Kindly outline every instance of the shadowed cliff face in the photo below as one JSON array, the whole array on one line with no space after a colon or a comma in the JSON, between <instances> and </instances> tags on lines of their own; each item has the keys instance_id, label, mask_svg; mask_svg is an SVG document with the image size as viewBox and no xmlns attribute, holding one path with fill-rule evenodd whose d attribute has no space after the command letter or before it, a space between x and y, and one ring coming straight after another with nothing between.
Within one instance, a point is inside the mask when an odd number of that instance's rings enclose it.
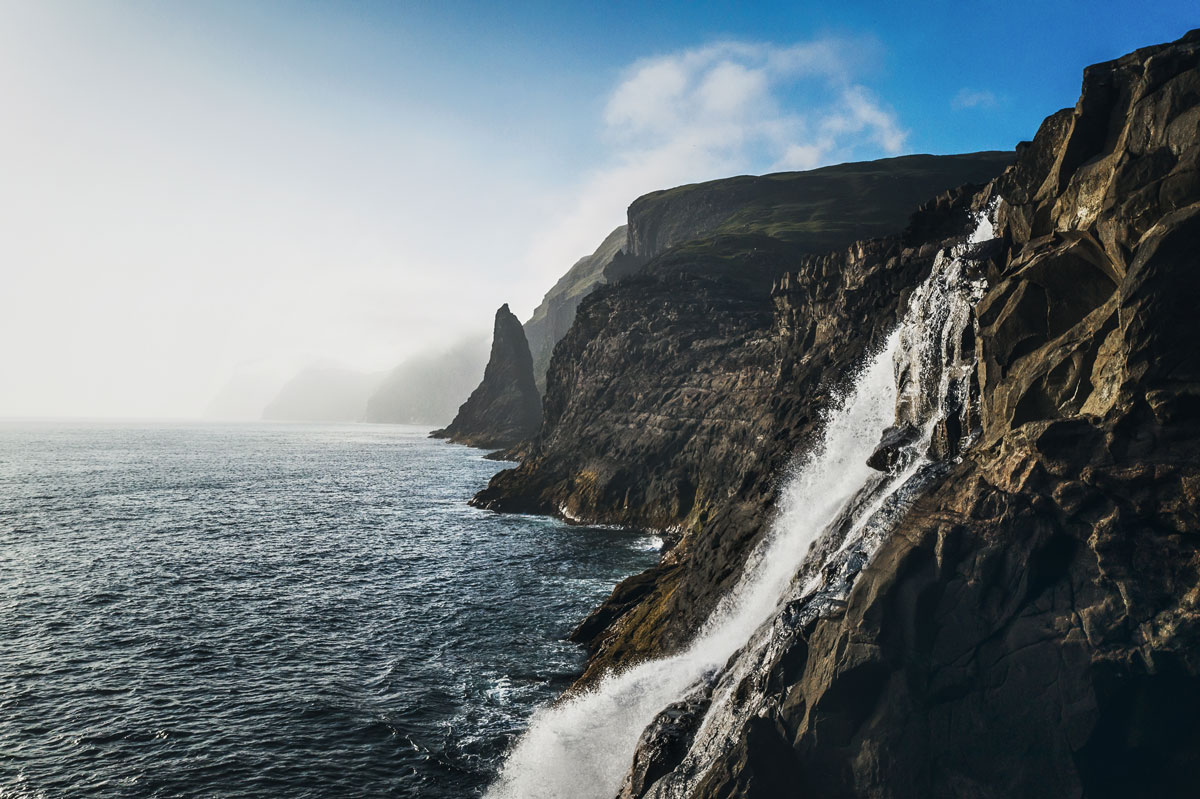
<instances>
[{"instance_id":1,"label":"shadowed cliff face","mask_svg":"<svg viewBox=\"0 0 1200 799\"><path fill-rule=\"evenodd\" d=\"M779 627L784 641L740 693L750 721L729 733L729 749L687 792L692 797L1193 796L1200 757L1200 559L1200 357L1194 343L1200 330L1195 304L1200 292L1200 33L1169 46L1150 48L1087 70L1078 106L1049 118L1013 168L973 200L979 206L997 196L1000 243L990 258L989 289L975 310L982 441L904 517L857 582L844 608L796 628ZM680 760L677 745L639 754L662 775ZM630 796L659 796L654 783L644 779ZM687 741L694 727L674 732Z\"/></svg>"},{"instance_id":2,"label":"shadowed cliff face","mask_svg":"<svg viewBox=\"0 0 1200 799\"><path fill-rule=\"evenodd\" d=\"M902 518L841 603L808 614L790 606L776 622L772 646L734 694L743 723L681 795L667 789L705 714L704 698L669 708L645 733L622 797L878 797L1193 796L1200 751L1200 562L1195 538L1200 524L1200 313L1200 32L1180 40L1087 69L1080 103L1047 119L1033 142L1019 147L1017 164L986 187L953 192L922 208L903 235L876 239L827 256L803 255L776 237L726 235L681 246L586 301L550 365L544 427L521 468L499 474L476 501L483 506L673 528L674 542L657 568L624 582L575 634L593 650L583 689L607 669L680 650L735 578L764 527L793 454L813 441L831 397L887 333L940 250L962 239L971 213L995 205L997 240L979 255L988 284L963 347L975 351L980 439Z\"/></svg>"},{"instance_id":3,"label":"shadowed cliff face","mask_svg":"<svg viewBox=\"0 0 1200 799\"><path fill-rule=\"evenodd\" d=\"M940 224L966 223L967 210L961 192L940 196L915 218L910 234L865 242L828 256L807 254L806 245L760 235L724 235L679 246L613 286L601 288L582 305L574 326L558 347L550 369L543 428L520 468L499 474L473 502L500 510L542 513L666 530L675 542L654 575L625 584L576 634L598 651L586 678L590 680L610 665L680 646L739 575L741 561L765 528L784 471L800 444L819 434L821 415L855 368L895 324L899 298L927 274L937 250L926 231Z\"/></svg>"},{"instance_id":4,"label":"shadowed cliff face","mask_svg":"<svg viewBox=\"0 0 1200 799\"><path fill-rule=\"evenodd\" d=\"M604 282L604 270L626 245L626 226L622 225L608 235L595 252L577 261L547 293L524 327L533 360L535 376L540 390L544 389L546 374L554 347L570 328L579 304L591 291Z\"/></svg>"},{"instance_id":5,"label":"shadowed cliff face","mask_svg":"<svg viewBox=\"0 0 1200 799\"><path fill-rule=\"evenodd\" d=\"M537 430L541 417L541 402L534 380L532 358L520 323L505 303L496 313L491 353L482 381L459 410L453 421L446 428L432 432L432 437L446 438L454 442L482 448L501 448L510 447L528 438Z\"/></svg>"}]
</instances>

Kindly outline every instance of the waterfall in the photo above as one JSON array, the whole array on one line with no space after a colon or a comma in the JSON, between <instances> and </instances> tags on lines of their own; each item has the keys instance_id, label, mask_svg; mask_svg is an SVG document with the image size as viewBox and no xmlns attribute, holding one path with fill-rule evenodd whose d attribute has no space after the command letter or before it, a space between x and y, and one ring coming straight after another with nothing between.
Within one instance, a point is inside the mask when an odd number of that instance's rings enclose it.
<instances>
[{"instance_id":1,"label":"waterfall","mask_svg":"<svg viewBox=\"0 0 1200 799\"><path fill-rule=\"evenodd\" d=\"M985 287L970 256L972 246L994 237L988 214L980 214L968 242L936 257L929 277L914 291L903 318L880 351L869 357L846 394L828 414L821 441L792 469L769 532L751 554L736 587L721 600L688 647L676 655L642 663L604 678L595 688L537 712L487 794L492 799L611 799L621 793L641 738L649 749L656 732L684 717L703 716L685 755L645 796L681 797L754 711L762 693L737 689L762 674L760 667L800 623L837 605L897 518L940 466L966 448L974 434L970 373L973 367L972 308Z\"/></svg>"}]
</instances>

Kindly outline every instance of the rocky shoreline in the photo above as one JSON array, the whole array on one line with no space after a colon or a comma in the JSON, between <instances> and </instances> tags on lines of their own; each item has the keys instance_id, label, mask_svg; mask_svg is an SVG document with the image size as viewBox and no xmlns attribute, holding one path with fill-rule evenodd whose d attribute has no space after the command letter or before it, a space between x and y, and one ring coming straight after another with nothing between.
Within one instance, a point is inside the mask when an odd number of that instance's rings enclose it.
<instances>
[{"instance_id":1,"label":"rocky shoreline","mask_svg":"<svg viewBox=\"0 0 1200 799\"><path fill-rule=\"evenodd\" d=\"M549 364L540 431L524 446L522 466L499 474L473 501L483 507L678 530L659 566L625 581L574 634L592 654L577 691L617 668L680 651L734 581L770 522L790 461L819 433L827 409L866 354L878 348L938 255L963 242L973 214L994 212L997 239L978 254L986 287L961 345L973 353L976 441L906 512L843 601L805 618L738 691L749 711L718 759L688 783L687 797L1189 796L1200 752L1200 397L1197 302L1200 291L1200 31L1086 70L1079 103L1050 117L997 179L947 192L919 209L904 231L815 255L771 235L727 233L673 244L636 272L587 296ZM704 715L693 704L672 709L644 740L622 797L663 796ZM961 430L942 429L939 447L961 439ZM888 469L887 446L872 461Z\"/></svg>"}]
</instances>

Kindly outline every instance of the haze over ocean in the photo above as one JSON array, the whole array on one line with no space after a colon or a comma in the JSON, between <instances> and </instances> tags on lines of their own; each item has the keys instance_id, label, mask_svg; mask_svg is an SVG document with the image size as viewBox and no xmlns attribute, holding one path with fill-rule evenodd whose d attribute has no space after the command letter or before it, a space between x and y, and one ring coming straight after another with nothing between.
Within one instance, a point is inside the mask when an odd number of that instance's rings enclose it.
<instances>
[{"instance_id":1,"label":"haze over ocean","mask_svg":"<svg viewBox=\"0 0 1200 799\"><path fill-rule=\"evenodd\" d=\"M267 402L289 377L308 367L384 371L413 356L441 354L466 336L483 336L495 307L506 301L524 322L550 285L624 220L626 205L642 193L700 180L904 154L1009 150L1076 94L1082 66L1176 37L1196 23L1194 3L1170 0L1135 7L1120 2L734 3L729 2L442 4L308 0L132 3L119 0L0 0L0 175L0 271L0 370L9 377L0 396L0 416L196 417L230 384Z\"/></svg>"}]
</instances>

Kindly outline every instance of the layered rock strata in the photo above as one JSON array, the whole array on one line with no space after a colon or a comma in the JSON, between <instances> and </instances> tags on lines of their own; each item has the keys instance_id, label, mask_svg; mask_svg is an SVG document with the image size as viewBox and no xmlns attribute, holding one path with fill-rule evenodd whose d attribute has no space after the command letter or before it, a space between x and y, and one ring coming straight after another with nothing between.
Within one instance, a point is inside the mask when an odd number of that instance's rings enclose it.
<instances>
[{"instance_id":1,"label":"layered rock strata","mask_svg":"<svg viewBox=\"0 0 1200 799\"><path fill-rule=\"evenodd\" d=\"M927 274L940 243L926 232L968 218L967 192L945 193L922 209L906 234L859 243L830 255L807 255L789 243L766 236L722 236L677 247L646 266L645 272L599 290L586 302L552 362L542 430L521 467L501 473L473 501L480 506L509 511L543 513L665 530L673 545L652 574L630 580L576 632L595 652L586 680L616 664L670 650L684 642L737 577L746 552L765 530L782 476L798 447L818 434L824 412L867 352L877 347L895 323L901 296Z\"/></svg>"},{"instance_id":2,"label":"layered rock strata","mask_svg":"<svg viewBox=\"0 0 1200 799\"><path fill-rule=\"evenodd\" d=\"M539 389L545 390L546 374L554 347L569 330L581 301L598 287L637 273L651 260L678 245L718 234L763 235L789 242L794 253L819 253L848 246L853 241L902 229L911 210L929 197L964 183L988 181L1011 162L1011 153L984 152L946 156L912 155L874 161L834 165L813 170L727 178L655 192L639 198L629 207L628 222L609 234L594 253L578 260L547 294L524 326L533 358Z\"/></svg>"},{"instance_id":3,"label":"layered rock strata","mask_svg":"<svg viewBox=\"0 0 1200 799\"><path fill-rule=\"evenodd\" d=\"M576 262L553 286L523 326L533 359L535 376L540 390L544 390L546 373L554 347L570 328L579 304L597 286L605 282L604 271L623 250L627 242L626 225L621 225L608 235L594 252Z\"/></svg>"}]
</instances>

